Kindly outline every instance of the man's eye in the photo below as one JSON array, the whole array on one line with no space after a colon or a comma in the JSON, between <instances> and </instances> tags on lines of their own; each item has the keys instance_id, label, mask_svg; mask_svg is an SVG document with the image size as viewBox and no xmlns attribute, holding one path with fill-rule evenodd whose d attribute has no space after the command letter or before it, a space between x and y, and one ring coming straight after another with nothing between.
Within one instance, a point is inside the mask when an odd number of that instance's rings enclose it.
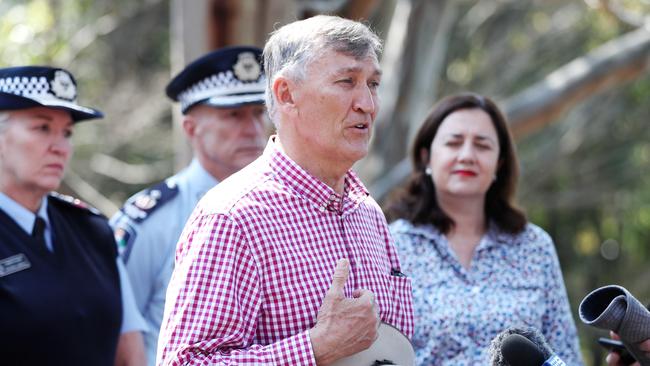
<instances>
[{"instance_id":1,"label":"man's eye","mask_svg":"<svg viewBox=\"0 0 650 366\"><path fill-rule=\"evenodd\" d=\"M352 82L353 82L351 78L345 78L347 79L342 79L337 82L341 82L340 83L352 84Z\"/></svg>"},{"instance_id":2,"label":"man's eye","mask_svg":"<svg viewBox=\"0 0 650 366\"><path fill-rule=\"evenodd\" d=\"M372 81L370 82L369 83L369 87L374 90L375 89L377 89L380 85L381 84L377 81Z\"/></svg>"}]
</instances>

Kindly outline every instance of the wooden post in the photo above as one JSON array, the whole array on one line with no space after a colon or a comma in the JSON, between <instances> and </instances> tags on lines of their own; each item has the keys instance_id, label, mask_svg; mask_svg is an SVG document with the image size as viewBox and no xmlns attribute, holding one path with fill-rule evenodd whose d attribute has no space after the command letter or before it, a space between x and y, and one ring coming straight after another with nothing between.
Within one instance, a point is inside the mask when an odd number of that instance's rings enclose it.
<instances>
[{"instance_id":1,"label":"wooden post","mask_svg":"<svg viewBox=\"0 0 650 366\"><path fill-rule=\"evenodd\" d=\"M171 73L170 78L174 76L190 62L203 54L207 51L207 28L208 0L172 0L170 16L170 57ZM191 148L182 129L180 106L176 103L173 108L173 126L172 130L175 155L174 167L176 171L186 166L192 158Z\"/></svg>"}]
</instances>

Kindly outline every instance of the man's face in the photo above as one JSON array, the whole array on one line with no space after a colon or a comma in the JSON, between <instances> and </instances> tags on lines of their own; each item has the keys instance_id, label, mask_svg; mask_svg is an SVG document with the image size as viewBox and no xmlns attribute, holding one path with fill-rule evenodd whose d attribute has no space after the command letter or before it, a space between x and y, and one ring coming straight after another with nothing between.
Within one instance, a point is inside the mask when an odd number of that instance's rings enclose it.
<instances>
[{"instance_id":1,"label":"man's face","mask_svg":"<svg viewBox=\"0 0 650 366\"><path fill-rule=\"evenodd\" d=\"M352 166L357 161L365 157L368 151L372 127L378 111L378 100L377 91L381 77L378 63L373 54L359 59L329 49L307 67L305 79L296 83L293 98L297 119L290 127L296 129L293 134L299 141L293 142L304 146L310 157L320 162L327 162Z\"/></svg>"},{"instance_id":2,"label":"man's face","mask_svg":"<svg viewBox=\"0 0 650 366\"><path fill-rule=\"evenodd\" d=\"M69 112L41 107L12 111L3 129L0 133L0 189L11 196L14 192L29 191L44 194L58 188L72 153L72 144L70 139L72 134L73 122Z\"/></svg>"},{"instance_id":3,"label":"man's face","mask_svg":"<svg viewBox=\"0 0 650 366\"><path fill-rule=\"evenodd\" d=\"M185 130L189 137L195 152L205 169L218 179L223 180L253 161L262 153L266 137L265 133L266 117L266 111L264 106L259 104L230 108L216 108L205 105L198 105L193 107L186 116L184 124Z\"/></svg>"}]
</instances>

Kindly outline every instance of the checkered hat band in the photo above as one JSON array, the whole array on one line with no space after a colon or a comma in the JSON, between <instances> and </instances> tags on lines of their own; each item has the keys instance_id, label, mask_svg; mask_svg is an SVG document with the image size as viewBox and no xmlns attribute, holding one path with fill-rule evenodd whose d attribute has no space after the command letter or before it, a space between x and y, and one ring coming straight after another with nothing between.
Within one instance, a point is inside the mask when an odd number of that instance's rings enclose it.
<instances>
[{"instance_id":1,"label":"checkered hat band","mask_svg":"<svg viewBox=\"0 0 650 366\"><path fill-rule=\"evenodd\" d=\"M2 92L32 99L42 104L61 103L67 103L69 102L76 103L75 99L71 100L67 100L57 97L50 92L50 85L48 81L45 77L17 77L0 78L0 92Z\"/></svg>"},{"instance_id":2,"label":"checkered hat band","mask_svg":"<svg viewBox=\"0 0 650 366\"><path fill-rule=\"evenodd\" d=\"M263 77L254 82L242 82L234 76L233 71L229 71L218 73L202 80L196 83L185 91L179 94L178 99L181 104L182 109L192 105L197 102L216 96L224 96L236 94L253 93L264 93L265 81Z\"/></svg>"}]
</instances>

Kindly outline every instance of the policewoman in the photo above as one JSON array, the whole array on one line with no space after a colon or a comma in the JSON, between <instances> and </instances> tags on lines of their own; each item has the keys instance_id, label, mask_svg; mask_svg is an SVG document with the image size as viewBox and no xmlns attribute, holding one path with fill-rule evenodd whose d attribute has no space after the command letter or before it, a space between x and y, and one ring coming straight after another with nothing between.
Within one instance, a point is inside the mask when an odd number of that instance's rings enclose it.
<instances>
[{"instance_id":1,"label":"policewoman","mask_svg":"<svg viewBox=\"0 0 650 366\"><path fill-rule=\"evenodd\" d=\"M60 184L72 153L71 135L76 122L102 117L102 112L76 104L76 81L67 70L49 67L27 66L0 69L0 363L10 365L113 365L123 320L123 300L127 301L128 296L122 296L113 235L105 217L76 199L54 193Z\"/></svg>"},{"instance_id":2,"label":"policewoman","mask_svg":"<svg viewBox=\"0 0 650 366\"><path fill-rule=\"evenodd\" d=\"M266 141L266 110L264 106L265 80L261 63L261 49L248 46L232 46L211 52L192 62L170 81L166 89L167 96L181 105L183 130L192 147L194 157L190 165L175 175L129 198L120 211L111 218L120 252L127 268L137 304L148 325L144 337L149 365L154 365L159 331L162 321L167 287L173 270L176 245L186 221L200 198L211 188L261 155Z\"/></svg>"}]
</instances>

